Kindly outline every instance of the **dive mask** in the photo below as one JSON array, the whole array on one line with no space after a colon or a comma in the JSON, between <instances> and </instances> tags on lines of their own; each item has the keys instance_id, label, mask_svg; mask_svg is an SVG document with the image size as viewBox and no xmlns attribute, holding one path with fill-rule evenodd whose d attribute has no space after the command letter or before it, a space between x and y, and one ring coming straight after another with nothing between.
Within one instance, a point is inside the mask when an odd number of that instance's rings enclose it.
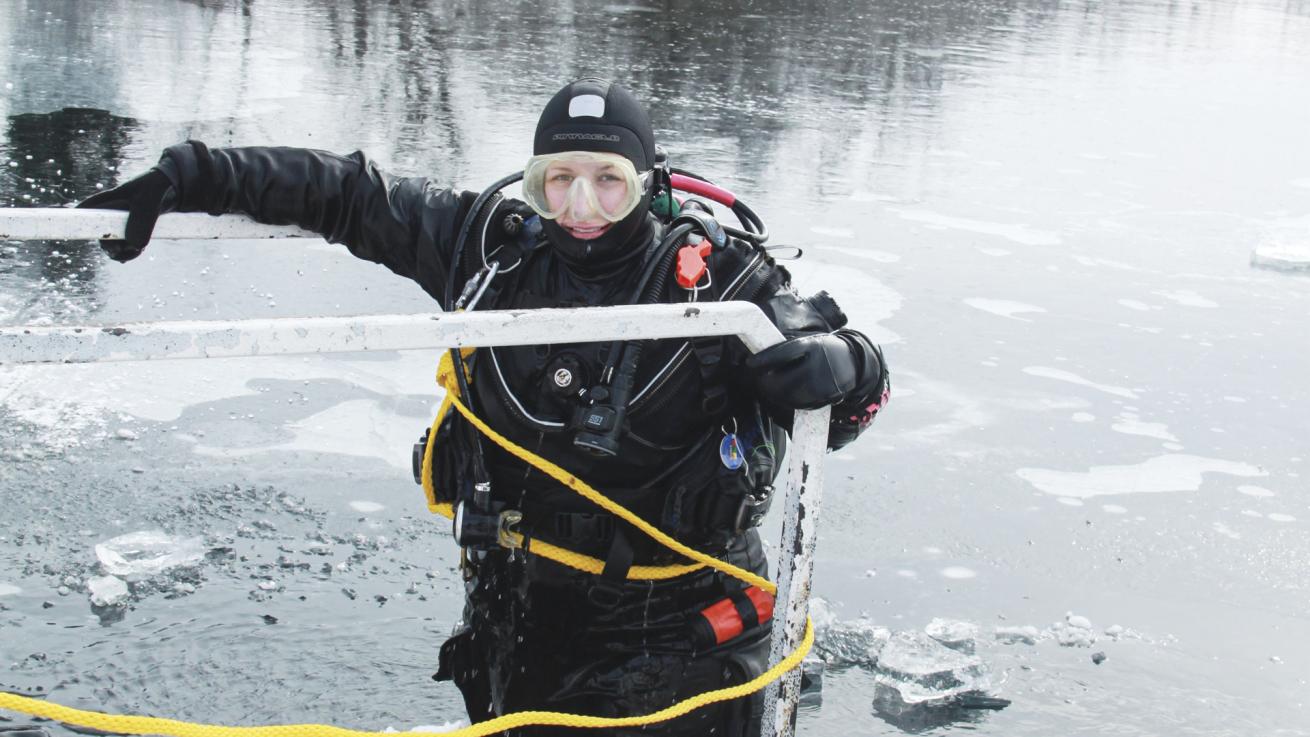
<instances>
[{"instance_id":1,"label":"dive mask","mask_svg":"<svg viewBox=\"0 0 1310 737\"><path fill-rule=\"evenodd\" d=\"M522 184L524 198L528 205L543 218L554 220L571 211L574 218L585 220L594 214L610 223L619 222L629 215L641 201L653 172L647 171L639 174L628 158L612 153L579 151L534 155L524 168Z\"/></svg>"}]
</instances>

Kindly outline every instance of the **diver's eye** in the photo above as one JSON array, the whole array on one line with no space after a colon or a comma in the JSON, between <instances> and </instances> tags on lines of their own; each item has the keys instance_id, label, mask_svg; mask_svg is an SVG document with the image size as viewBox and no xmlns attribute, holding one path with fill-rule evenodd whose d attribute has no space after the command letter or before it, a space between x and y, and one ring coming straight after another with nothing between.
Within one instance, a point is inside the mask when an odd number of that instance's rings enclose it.
<instances>
[{"instance_id":1,"label":"diver's eye","mask_svg":"<svg viewBox=\"0 0 1310 737\"><path fill-rule=\"evenodd\" d=\"M550 181L554 182L567 184L572 182L574 178L572 174L564 173L557 173L550 176Z\"/></svg>"}]
</instances>

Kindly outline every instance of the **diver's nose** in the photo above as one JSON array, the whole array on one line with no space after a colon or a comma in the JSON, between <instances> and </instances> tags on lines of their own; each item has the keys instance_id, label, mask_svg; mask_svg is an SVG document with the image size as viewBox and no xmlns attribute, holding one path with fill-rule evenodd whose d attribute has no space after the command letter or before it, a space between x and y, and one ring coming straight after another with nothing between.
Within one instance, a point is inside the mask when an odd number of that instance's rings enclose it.
<instances>
[{"instance_id":1,"label":"diver's nose","mask_svg":"<svg viewBox=\"0 0 1310 737\"><path fill-rule=\"evenodd\" d=\"M586 220L597 214L593 203L594 197L591 196L589 181L584 177L579 177L574 180L568 194L569 210L572 218L576 220Z\"/></svg>"}]
</instances>

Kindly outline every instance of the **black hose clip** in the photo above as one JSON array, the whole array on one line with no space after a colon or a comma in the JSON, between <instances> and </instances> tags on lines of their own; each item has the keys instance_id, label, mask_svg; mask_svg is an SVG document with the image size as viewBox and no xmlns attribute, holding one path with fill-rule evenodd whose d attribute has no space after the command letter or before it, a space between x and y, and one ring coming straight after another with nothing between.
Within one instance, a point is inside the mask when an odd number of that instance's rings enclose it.
<instances>
[{"instance_id":1,"label":"black hose clip","mask_svg":"<svg viewBox=\"0 0 1310 737\"><path fill-rule=\"evenodd\" d=\"M613 457L619 453L619 444L625 412L620 408L609 402L609 393L605 386L599 386L592 389L589 393L592 404L579 407L575 419L575 425L578 429L573 440L575 446L594 456L603 457Z\"/></svg>"},{"instance_id":2,"label":"black hose clip","mask_svg":"<svg viewBox=\"0 0 1310 737\"><path fill-rule=\"evenodd\" d=\"M774 489L770 484L755 489L744 495L736 513L735 524L735 531L738 535L749 529L759 526L763 521L771 507Z\"/></svg>"},{"instance_id":3,"label":"black hose clip","mask_svg":"<svg viewBox=\"0 0 1310 737\"><path fill-rule=\"evenodd\" d=\"M688 222L694 224L699 231L709 240L714 248L719 249L727 245L727 234L722 225L709 213L685 206L673 222L675 226L681 222Z\"/></svg>"},{"instance_id":4,"label":"black hose clip","mask_svg":"<svg viewBox=\"0 0 1310 737\"><path fill-rule=\"evenodd\" d=\"M415 443L412 450L412 467L415 483L421 486L423 483L423 467L426 454L426 450L431 432L431 428L426 428L418 442Z\"/></svg>"}]
</instances>

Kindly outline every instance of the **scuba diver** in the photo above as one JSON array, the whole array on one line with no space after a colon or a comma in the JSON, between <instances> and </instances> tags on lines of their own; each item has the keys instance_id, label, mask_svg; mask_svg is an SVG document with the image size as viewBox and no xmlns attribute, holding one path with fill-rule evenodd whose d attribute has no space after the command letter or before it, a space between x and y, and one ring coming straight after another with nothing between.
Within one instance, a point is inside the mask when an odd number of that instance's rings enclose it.
<instances>
[{"instance_id":1,"label":"scuba diver","mask_svg":"<svg viewBox=\"0 0 1310 737\"><path fill-rule=\"evenodd\" d=\"M475 414L506 438L567 470L682 543L763 576L768 568L756 527L767 511L794 410L833 407L828 446L837 450L859 436L888 399L889 382L881 350L854 329L826 291L803 299L764 246L765 228L748 207L694 174L670 167L641 103L620 85L588 77L568 84L549 100L536 127L532 154L521 175L523 201L499 194L520 175L508 176L481 194L439 187L426 178L395 177L360 152L345 156L309 149L270 147L209 148L196 140L171 146L151 171L78 205L130 211L125 239L101 242L111 259L126 262L143 252L160 212L243 213L265 224L295 224L421 285L446 310L540 308L743 300L757 304L787 340L753 355L734 337L537 345L451 351L461 395ZM772 598L708 567L658 581L629 579L632 566L671 566L688 561L480 435L460 413L449 412L415 449L415 478L430 477L430 504L451 504L466 590L463 619L440 649L437 679L454 681L474 722L525 709L605 716L646 715L701 692L751 680L767 667ZM713 704L660 724L602 735L758 735L763 697L755 696ZM600 574L579 570L505 543L506 530L604 561ZM721 225L713 215L716 203L736 214L740 227ZM574 730L536 727L512 732L523 735L574 734ZM674 195L674 181L712 201Z\"/></svg>"}]
</instances>

